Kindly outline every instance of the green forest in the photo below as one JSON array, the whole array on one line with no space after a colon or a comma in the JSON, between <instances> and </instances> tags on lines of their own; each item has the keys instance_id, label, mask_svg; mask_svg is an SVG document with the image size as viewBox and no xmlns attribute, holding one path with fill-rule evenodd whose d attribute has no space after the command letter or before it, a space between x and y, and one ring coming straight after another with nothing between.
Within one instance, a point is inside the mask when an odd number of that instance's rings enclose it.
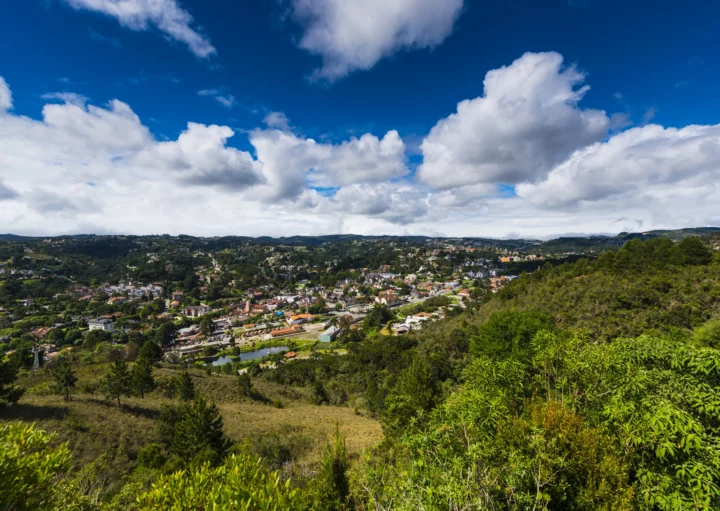
<instances>
[{"instance_id":1,"label":"green forest","mask_svg":"<svg viewBox=\"0 0 720 511\"><path fill-rule=\"evenodd\" d=\"M386 311L379 307L366 319L364 328L343 343L346 354L322 353L271 368L256 365L240 375L205 374L191 367L171 368L160 362L153 340L141 348L134 362L99 363L90 357L69 358L42 370L34 380L11 356L0 363L0 498L2 509L273 510L718 510L720 501L720 256L695 236L675 242L667 238L631 239L619 249L526 273L458 313L398 338L377 333ZM337 423L313 463L300 470L288 468L303 447L300 434L289 429L281 435L254 436L242 443L228 436L228 401L277 410L294 400L321 411L342 409L358 419L379 421L382 431L365 449L349 449L352 422ZM67 435L32 423L56 413L63 403L81 399L104 400L108 414L137 418L139 424L105 461L105 469L95 462L84 469L73 460L87 455L82 446L91 440L91 427L71 415L61 420L73 428ZM38 394L46 397L31 403L25 401Z\"/></svg>"}]
</instances>

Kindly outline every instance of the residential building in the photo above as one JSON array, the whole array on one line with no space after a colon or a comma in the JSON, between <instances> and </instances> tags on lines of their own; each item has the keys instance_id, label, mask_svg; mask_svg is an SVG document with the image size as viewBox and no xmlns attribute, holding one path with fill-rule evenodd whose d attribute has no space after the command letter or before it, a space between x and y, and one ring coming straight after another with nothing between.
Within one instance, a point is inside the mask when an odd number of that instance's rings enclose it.
<instances>
[{"instance_id":1,"label":"residential building","mask_svg":"<svg viewBox=\"0 0 720 511\"><path fill-rule=\"evenodd\" d=\"M310 322L314 321L314 316L310 314L300 314L298 315L291 316L287 318L287 322L291 325L299 325L303 323Z\"/></svg>"},{"instance_id":2,"label":"residential building","mask_svg":"<svg viewBox=\"0 0 720 511\"><path fill-rule=\"evenodd\" d=\"M423 312L408 316L404 322L408 325L417 325L432 318L434 316L430 313Z\"/></svg>"},{"instance_id":3,"label":"residential building","mask_svg":"<svg viewBox=\"0 0 720 511\"><path fill-rule=\"evenodd\" d=\"M278 338L290 335L296 334L303 331L303 326L297 325L295 327L289 328L272 330L269 334L271 338Z\"/></svg>"},{"instance_id":4,"label":"residential building","mask_svg":"<svg viewBox=\"0 0 720 511\"><path fill-rule=\"evenodd\" d=\"M95 318L97 319L92 319L88 321L89 331L97 330L101 330L106 331L111 333L115 331L114 326L112 319L106 318Z\"/></svg>"},{"instance_id":5,"label":"residential building","mask_svg":"<svg viewBox=\"0 0 720 511\"><path fill-rule=\"evenodd\" d=\"M336 326L332 326L323 332L322 331L318 341L328 343L334 341L340 333L340 329Z\"/></svg>"},{"instance_id":6,"label":"residential building","mask_svg":"<svg viewBox=\"0 0 720 511\"><path fill-rule=\"evenodd\" d=\"M209 313L211 309L208 305L201 305L199 306L189 306L183 309L183 315L190 317L200 317L204 315Z\"/></svg>"}]
</instances>

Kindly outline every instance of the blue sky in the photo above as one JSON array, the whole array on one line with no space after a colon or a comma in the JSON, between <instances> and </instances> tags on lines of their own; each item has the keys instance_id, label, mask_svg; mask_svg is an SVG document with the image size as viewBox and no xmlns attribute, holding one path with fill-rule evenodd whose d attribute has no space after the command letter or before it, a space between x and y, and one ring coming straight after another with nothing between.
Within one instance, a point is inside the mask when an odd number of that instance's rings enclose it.
<instances>
[{"instance_id":1,"label":"blue sky","mask_svg":"<svg viewBox=\"0 0 720 511\"><path fill-rule=\"evenodd\" d=\"M0 20L0 73L13 99L5 114L5 144L20 123L32 133L45 130L50 143L60 145L52 163L32 155L33 135L13 139L13 147L26 140L28 149L0 163L0 231L46 234L73 232L165 232L197 234L269 234L349 232L513 236L543 236L572 232L609 232L718 223L718 211L704 206L716 199L720 56L716 25L720 7L707 2L573 0L569 1L372 0L364 7L342 7L328 15L329 0L264 0L252 2L177 0L29 0L3 4ZM116 98L137 117L128 125L94 125L92 132L109 132L104 140L72 127L101 117ZM510 68L495 96L462 119L451 119L461 101L482 98L487 72ZM509 83L523 85L522 64L547 70L538 84L502 97ZM188 130L188 122L226 130L196 129L197 143L169 146ZM496 109L514 99L537 103L526 112ZM590 87L553 110L544 108L554 98ZM56 116L74 119L70 125L43 116L46 104L57 104ZM132 183L143 183L148 191L165 187L168 195L138 195ZM65 136L85 138L88 154L63 142ZM638 170L638 160L662 155L655 169ZM624 193L609 186L627 174L635 177ZM592 161L579 153L596 144L605 144ZM689 165L687 156L704 148L712 154ZM178 203L187 204L187 218L167 214ZM517 61L526 54L559 56L561 63L544 57ZM60 172L67 187L61 194L53 182ZM685 129L693 124L704 129L670 134L669 128ZM508 125L499 135L492 129L495 122ZM36 169L30 181L20 166ZM441 125L446 132L433 137L430 130ZM227 222L236 215L251 222ZM91 179L94 191L81 188ZM137 142L115 143L125 136ZM195 173L177 177L187 167Z\"/></svg>"}]
</instances>

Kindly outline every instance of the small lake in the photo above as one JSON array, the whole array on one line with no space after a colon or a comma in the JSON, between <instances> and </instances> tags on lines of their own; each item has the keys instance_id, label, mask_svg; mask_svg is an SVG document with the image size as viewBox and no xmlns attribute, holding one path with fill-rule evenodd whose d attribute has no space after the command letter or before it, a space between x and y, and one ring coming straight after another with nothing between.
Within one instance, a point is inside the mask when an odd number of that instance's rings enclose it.
<instances>
[{"instance_id":1,"label":"small lake","mask_svg":"<svg viewBox=\"0 0 720 511\"><path fill-rule=\"evenodd\" d=\"M238 361L245 361L263 358L268 355L284 351L289 351L288 346L281 346L279 347L273 347L265 348L249 352L243 353L238 356ZM214 366L218 366L234 362L236 361L229 357L221 357L211 363Z\"/></svg>"}]
</instances>

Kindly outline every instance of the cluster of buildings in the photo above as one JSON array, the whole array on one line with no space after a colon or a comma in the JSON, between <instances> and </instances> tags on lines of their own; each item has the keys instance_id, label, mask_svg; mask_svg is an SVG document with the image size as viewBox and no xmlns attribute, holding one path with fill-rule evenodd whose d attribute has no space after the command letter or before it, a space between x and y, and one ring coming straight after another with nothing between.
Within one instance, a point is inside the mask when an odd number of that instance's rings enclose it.
<instances>
[{"instance_id":1,"label":"cluster of buildings","mask_svg":"<svg viewBox=\"0 0 720 511\"><path fill-rule=\"evenodd\" d=\"M238 294L240 277L233 275L228 279L228 270L219 260L226 263L228 259L206 251L185 251L189 256L206 258L202 265L194 266L196 281L203 285L168 292L159 283L141 284L129 279L118 284L94 286L73 285L66 293L79 302L89 302L100 295L106 296L108 305L119 307L129 302L149 301L164 297L165 310L147 318L153 320L196 321L208 315L213 319L209 334L206 321L202 333L198 323L180 329L177 339L179 347L190 352L208 345L224 345L311 335L323 342L333 342L342 331L336 321L327 321L328 316L342 317L356 325L375 306L382 305L393 309L434 297L447 295L470 299L472 289L481 282L495 293L515 277L503 274L503 265L523 259L518 254L506 254L487 259L487 252L477 253L472 248L439 243L431 250L409 246L396 247L393 264L382 264L372 268L353 268L338 270L342 266L337 259L316 257L312 264L306 256L307 247L287 247L276 251L274 247L252 248L267 257L258 265L257 278L252 280L252 286ZM100 330L111 333L132 328L147 328L144 314L141 321L122 320L115 324L114 309L98 311L93 304L82 313L97 315L87 321L89 331ZM441 312L411 314L392 326L393 333L403 334L442 317ZM145 253L148 262L166 261L166 269L172 269L173 263L167 262L168 253L154 251ZM7 263L0 263L0 275L11 273L32 277L34 270L9 268ZM206 290L222 280L221 300L209 299ZM31 308L35 301L28 297L20 304ZM529 255L524 260L537 260L540 256ZM319 312L325 314L325 323L318 319ZM241 248L233 255L242 258ZM38 339L44 332L37 331Z\"/></svg>"},{"instance_id":2,"label":"cluster of buildings","mask_svg":"<svg viewBox=\"0 0 720 511\"><path fill-rule=\"evenodd\" d=\"M403 322L396 323L392 325L392 329L395 334L398 335L406 334L412 330L421 328L425 322L433 321L441 318L442 316L437 313L420 312L415 314L408 315Z\"/></svg>"},{"instance_id":3,"label":"cluster of buildings","mask_svg":"<svg viewBox=\"0 0 720 511\"><path fill-rule=\"evenodd\" d=\"M95 295L102 294L109 295L108 304L115 305L121 305L129 301L137 301L145 299L154 299L161 298L163 293L163 288L157 284L137 285L130 282L114 285L107 284L95 287L78 285L74 286L68 293L79 297L78 301L90 301Z\"/></svg>"}]
</instances>

